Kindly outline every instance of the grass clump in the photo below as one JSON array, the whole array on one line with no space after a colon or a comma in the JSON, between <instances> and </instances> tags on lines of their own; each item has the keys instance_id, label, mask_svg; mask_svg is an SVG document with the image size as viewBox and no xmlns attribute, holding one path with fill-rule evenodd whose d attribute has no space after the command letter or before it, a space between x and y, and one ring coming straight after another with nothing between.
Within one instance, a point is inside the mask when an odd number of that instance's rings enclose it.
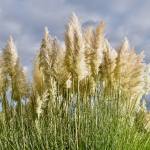
<instances>
[{"instance_id":1,"label":"grass clump","mask_svg":"<svg viewBox=\"0 0 150 150\"><path fill-rule=\"evenodd\" d=\"M82 28L76 15L74 13L66 27L64 47L56 38L50 36L46 27L44 37L42 40L40 49L34 61L33 78L31 84L27 80L25 72L19 61L13 40L10 38L1 56L0 79L0 95L2 106L2 112L0 112L0 149L44 149L68 149L72 150L77 149L109 149L120 150L125 149L129 150L150 149L149 128L149 113L145 107L143 97L149 93L149 66L144 63L143 58L143 54L137 54L135 50L131 48L126 38L118 49L113 49L104 35L104 29L105 25L102 21L95 29L92 27Z\"/></svg>"}]
</instances>

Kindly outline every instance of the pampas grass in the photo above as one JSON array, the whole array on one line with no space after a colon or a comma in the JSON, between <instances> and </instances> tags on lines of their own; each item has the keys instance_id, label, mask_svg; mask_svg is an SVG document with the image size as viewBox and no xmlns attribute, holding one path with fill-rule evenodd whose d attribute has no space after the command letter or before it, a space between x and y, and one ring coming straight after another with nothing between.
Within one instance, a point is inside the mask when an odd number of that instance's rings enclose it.
<instances>
[{"instance_id":1,"label":"pampas grass","mask_svg":"<svg viewBox=\"0 0 150 150\"><path fill-rule=\"evenodd\" d=\"M77 78L79 81L83 79L87 76L88 73L87 68L85 63L85 59L84 52L85 51L84 47L83 36L81 30L81 29L77 16L74 14L73 14L68 25L65 36L66 51L65 60L65 64L69 73L71 73L71 75L73 78Z\"/></svg>"},{"instance_id":2,"label":"pampas grass","mask_svg":"<svg viewBox=\"0 0 150 150\"><path fill-rule=\"evenodd\" d=\"M150 142L149 138L150 132L150 115L144 104L143 97L150 92L149 71L149 65L144 63L143 53L137 55L136 50L130 47L129 40L125 39L119 48L113 48L105 36L104 30L105 26L104 22L100 22L96 28L92 27L87 27L83 29L76 15L73 13L66 27L64 38L64 47L57 38L50 36L47 26L39 49L34 60L33 67L33 75L31 83L27 82L27 78L19 59L12 37L10 37L0 57L0 95L2 106L2 112L0 112L0 149L80 149L129 149L133 150L150 148Z\"/></svg>"}]
</instances>

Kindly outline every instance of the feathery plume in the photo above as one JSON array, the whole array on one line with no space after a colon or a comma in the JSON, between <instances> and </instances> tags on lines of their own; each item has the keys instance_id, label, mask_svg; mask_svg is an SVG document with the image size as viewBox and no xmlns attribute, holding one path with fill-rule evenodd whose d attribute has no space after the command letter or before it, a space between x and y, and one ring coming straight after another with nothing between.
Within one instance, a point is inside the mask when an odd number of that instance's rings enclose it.
<instances>
[{"instance_id":1,"label":"feathery plume","mask_svg":"<svg viewBox=\"0 0 150 150\"><path fill-rule=\"evenodd\" d=\"M98 73L100 64L102 63L103 57L104 42L104 30L105 26L104 22L100 22L100 23L97 27L95 31L94 32L93 28L89 27L85 30L84 36L86 44L85 42L86 47L85 45L86 50L85 48L86 63L87 63L91 74L95 77Z\"/></svg>"},{"instance_id":2,"label":"feathery plume","mask_svg":"<svg viewBox=\"0 0 150 150\"><path fill-rule=\"evenodd\" d=\"M41 70L43 74L43 78L46 83L49 84L49 65L52 65L47 63L49 63L49 58L51 54L51 36L50 38L49 33L47 27L45 28L44 39L43 37L42 41L39 54L38 57L39 57L38 60L39 58L38 62L39 60L38 64L39 62L39 67Z\"/></svg>"},{"instance_id":3,"label":"feathery plume","mask_svg":"<svg viewBox=\"0 0 150 150\"><path fill-rule=\"evenodd\" d=\"M17 101L19 101L23 98L28 97L28 87L29 89L27 79L24 71L23 68L20 63L19 58L18 58L15 66L14 67L14 73L12 77L12 98Z\"/></svg>"},{"instance_id":4,"label":"feathery plume","mask_svg":"<svg viewBox=\"0 0 150 150\"><path fill-rule=\"evenodd\" d=\"M39 63L38 55L37 55L34 62L33 75L33 84L32 82L33 86L33 89L39 94L37 95L42 95L43 93L44 88L45 90L44 84L42 71L40 70Z\"/></svg>"},{"instance_id":5,"label":"feathery plume","mask_svg":"<svg viewBox=\"0 0 150 150\"><path fill-rule=\"evenodd\" d=\"M14 42L12 36L10 36L7 42L6 46L3 51L2 56L3 72L10 75L11 76L12 76L14 67L16 64L18 56Z\"/></svg>"},{"instance_id":6,"label":"feathery plume","mask_svg":"<svg viewBox=\"0 0 150 150\"><path fill-rule=\"evenodd\" d=\"M139 54L140 55L136 54L136 53L134 49L130 49L129 43L127 39L125 39L125 40L118 52L118 55L116 59L116 65L114 73L115 74L115 78L118 82L119 80L120 88L121 88L130 95L131 99L131 102L130 102L132 106L137 107L138 104L139 106L140 100L144 92L143 90L144 88L144 68L143 57L144 59L143 53ZM137 99L137 101L132 100L134 99Z\"/></svg>"},{"instance_id":7,"label":"feathery plume","mask_svg":"<svg viewBox=\"0 0 150 150\"><path fill-rule=\"evenodd\" d=\"M42 114L44 110L47 106L48 96L48 94L49 96L48 91L45 91L43 94L43 95L37 97L37 107L36 111L38 116L38 120Z\"/></svg>"},{"instance_id":8,"label":"feathery plume","mask_svg":"<svg viewBox=\"0 0 150 150\"><path fill-rule=\"evenodd\" d=\"M65 35L66 54L65 57L65 65L69 73L70 72L73 76L74 78L78 78L79 81L85 78L88 74L87 68L85 62L84 49L84 45L82 33L81 29L77 16L74 14L73 14L67 27Z\"/></svg>"},{"instance_id":9,"label":"feathery plume","mask_svg":"<svg viewBox=\"0 0 150 150\"><path fill-rule=\"evenodd\" d=\"M149 94L150 92L150 64L145 64L145 69L144 73L145 71L144 76L144 84L145 82L144 88L144 92L145 94Z\"/></svg>"},{"instance_id":10,"label":"feathery plume","mask_svg":"<svg viewBox=\"0 0 150 150\"><path fill-rule=\"evenodd\" d=\"M99 74L104 85L103 85L106 92L111 92L112 88L113 90L114 83L113 85L114 79L114 72L116 64L115 61L117 55L116 51L112 48L107 40L105 40L104 43L103 58L102 64L100 65L99 70Z\"/></svg>"}]
</instances>

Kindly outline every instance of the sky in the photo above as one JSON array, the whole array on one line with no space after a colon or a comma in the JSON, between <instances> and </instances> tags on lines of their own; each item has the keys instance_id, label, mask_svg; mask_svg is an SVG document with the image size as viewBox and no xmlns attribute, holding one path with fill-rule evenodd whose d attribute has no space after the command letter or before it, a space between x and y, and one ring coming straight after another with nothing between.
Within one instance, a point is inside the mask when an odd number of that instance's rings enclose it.
<instances>
[{"instance_id":1,"label":"sky","mask_svg":"<svg viewBox=\"0 0 150 150\"><path fill-rule=\"evenodd\" d=\"M15 43L23 65L27 67L31 72L32 63L36 53L39 49L41 40L43 36L44 28L46 25L49 29L49 33L53 36L56 36L59 40L63 41L64 35L65 27L73 11L78 16L83 26L92 25L97 25L102 19L106 24L106 30L105 35L113 46L116 47L123 41L124 37L128 38L130 42L132 47L136 48L137 52L144 50L146 58L145 59L147 63L150 62L150 0L86 0L0 0L0 49L2 50L5 46L7 40L10 34L14 37Z\"/></svg>"}]
</instances>

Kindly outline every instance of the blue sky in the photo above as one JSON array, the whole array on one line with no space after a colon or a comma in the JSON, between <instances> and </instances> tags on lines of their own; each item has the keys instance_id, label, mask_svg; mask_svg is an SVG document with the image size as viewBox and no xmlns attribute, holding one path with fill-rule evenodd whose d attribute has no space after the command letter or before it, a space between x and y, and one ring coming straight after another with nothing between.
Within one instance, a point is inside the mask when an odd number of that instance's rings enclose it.
<instances>
[{"instance_id":1,"label":"blue sky","mask_svg":"<svg viewBox=\"0 0 150 150\"><path fill-rule=\"evenodd\" d=\"M104 20L106 24L106 36L109 40L112 45L115 46L119 45L123 40L125 36L127 36L132 46L136 48L139 53L143 49L145 52L147 62L150 62L150 0L87 0L0 0L0 48L2 49L5 45L9 34L12 34L15 40L18 52L21 58L22 64L30 68L32 64L33 59L40 46L40 42L43 35L44 26L48 27L51 35L56 36L61 40L63 40L63 35L67 21L72 12L75 12L81 21L82 25L96 25L99 21Z\"/></svg>"}]
</instances>

